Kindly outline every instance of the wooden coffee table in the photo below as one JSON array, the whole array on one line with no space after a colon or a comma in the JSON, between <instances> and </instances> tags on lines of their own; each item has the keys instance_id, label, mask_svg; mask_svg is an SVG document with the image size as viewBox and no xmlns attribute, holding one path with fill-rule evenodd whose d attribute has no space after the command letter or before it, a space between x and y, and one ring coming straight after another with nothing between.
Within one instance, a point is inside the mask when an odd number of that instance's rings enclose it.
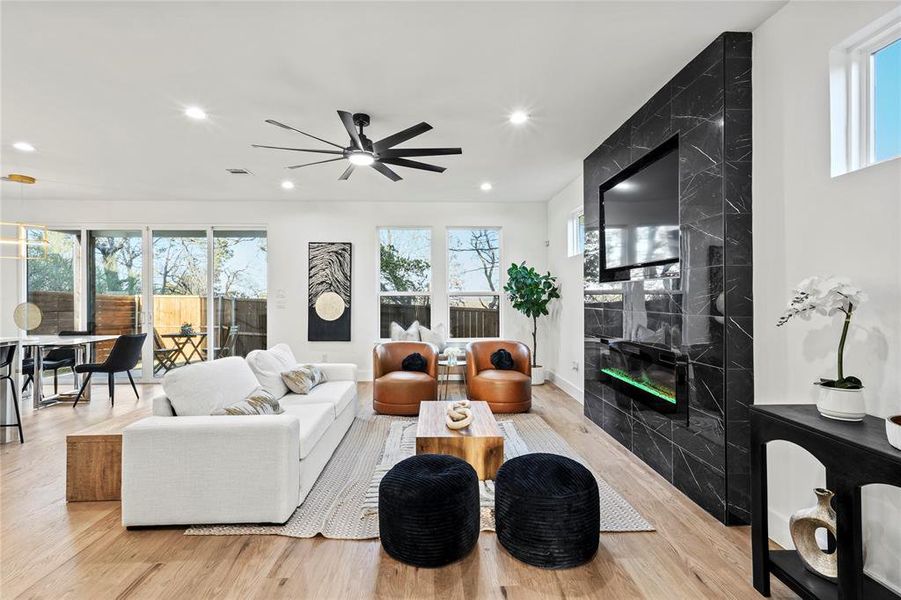
<instances>
[{"instance_id":1,"label":"wooden coffee table","mask_svg":"<svg viewBox=\"0 0 901 600\"><path fill-rule=\"evenodd\" d=\"M445 423L446 407L450 402L429 402L421 402L416 437L416 454L443 454L455 456L466 461L476 470L479 480L493 480L504 458L504 438L491 411L486 402L472 401L473 422L466 428L459 430L448 429Z\"/></svg>"}]
</instances>

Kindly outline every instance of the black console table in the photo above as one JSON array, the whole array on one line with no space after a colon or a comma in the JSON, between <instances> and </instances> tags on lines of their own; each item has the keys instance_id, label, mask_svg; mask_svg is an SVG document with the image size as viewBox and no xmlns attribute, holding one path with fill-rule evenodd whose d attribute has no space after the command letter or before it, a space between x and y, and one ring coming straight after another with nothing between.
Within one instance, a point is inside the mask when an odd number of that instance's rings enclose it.
<instances>
[{"instance_id":1,"label":"black console table","mask_svg":"<svg viewBox=\"0 0 901 600\"><path fill-rule=\"evenodd\" d=\"M804 599L867 600L901 600L900 596L863 573L861 510L861 486L878 483L901 487L901 451L894 449L886 439L884 419L869 416L857 423L837 421L821 417L813 405L754 405L750 411L751 438L752 550L754 587L764 596L770 596L770 574L774 575ZM766 443L775 440L785 440L799 445L817 458L826 468L826 487L835 493L832 503L837 520L836 550L838 554L838 582L834 583L809 573L794 550L768 550L768 527Z\"/></svg>"}]
</instances>

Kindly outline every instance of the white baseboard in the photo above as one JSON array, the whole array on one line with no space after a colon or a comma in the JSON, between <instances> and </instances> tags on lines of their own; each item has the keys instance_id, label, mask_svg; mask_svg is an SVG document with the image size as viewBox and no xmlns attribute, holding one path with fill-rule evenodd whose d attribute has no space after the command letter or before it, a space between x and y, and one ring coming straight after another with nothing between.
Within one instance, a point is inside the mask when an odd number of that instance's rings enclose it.
<instances>
[{"instance_id":1,"label":"white baseboard","mask_svg":"<svg viewBox=\"0 0 901 600\"><path fill-rule=\"evenodd\" d=\"M584 403L584 395L582 386L577 385L567 379L562 377L554 371L548 370L546 371L547 380L554 384L580 403Z\"/></svg>"}]
</instances>

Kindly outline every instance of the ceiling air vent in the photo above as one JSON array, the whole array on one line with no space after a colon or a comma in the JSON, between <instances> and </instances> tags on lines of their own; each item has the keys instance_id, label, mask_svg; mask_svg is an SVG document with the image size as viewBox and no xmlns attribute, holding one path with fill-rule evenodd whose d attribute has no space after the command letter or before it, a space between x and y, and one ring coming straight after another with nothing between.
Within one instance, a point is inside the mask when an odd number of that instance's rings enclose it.
<instances>
[{"instance_id":1,"label":"ceiling air vent","mask_svg":"<svg viewBox=\"0 0 901 600\"><path fill-rule=\"evenodd\" d=\"M230 174L237 175L251 175L252 173L248 170L241 168L230 168L226 169Z\"/></svg>"}]
</instances>

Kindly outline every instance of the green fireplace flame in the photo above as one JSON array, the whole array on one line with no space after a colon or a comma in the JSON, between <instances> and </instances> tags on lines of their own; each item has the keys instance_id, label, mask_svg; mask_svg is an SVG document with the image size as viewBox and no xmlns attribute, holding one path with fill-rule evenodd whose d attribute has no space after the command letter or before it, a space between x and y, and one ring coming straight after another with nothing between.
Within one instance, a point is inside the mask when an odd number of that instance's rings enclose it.
<instances>
[{"instance_id":1,"label":"green fireplace flame","mask_svg":"<svg viewBox=\"0 0 901 600\"><path fill-rule=\"evenodd\" d=\"M621 381L644 391L673 404L677 403L673 392L666 389L657 387L650 383L638 380L626 372L618 369L608 368L601 368L602 372Z\"/></svg>"}]
</instances>

